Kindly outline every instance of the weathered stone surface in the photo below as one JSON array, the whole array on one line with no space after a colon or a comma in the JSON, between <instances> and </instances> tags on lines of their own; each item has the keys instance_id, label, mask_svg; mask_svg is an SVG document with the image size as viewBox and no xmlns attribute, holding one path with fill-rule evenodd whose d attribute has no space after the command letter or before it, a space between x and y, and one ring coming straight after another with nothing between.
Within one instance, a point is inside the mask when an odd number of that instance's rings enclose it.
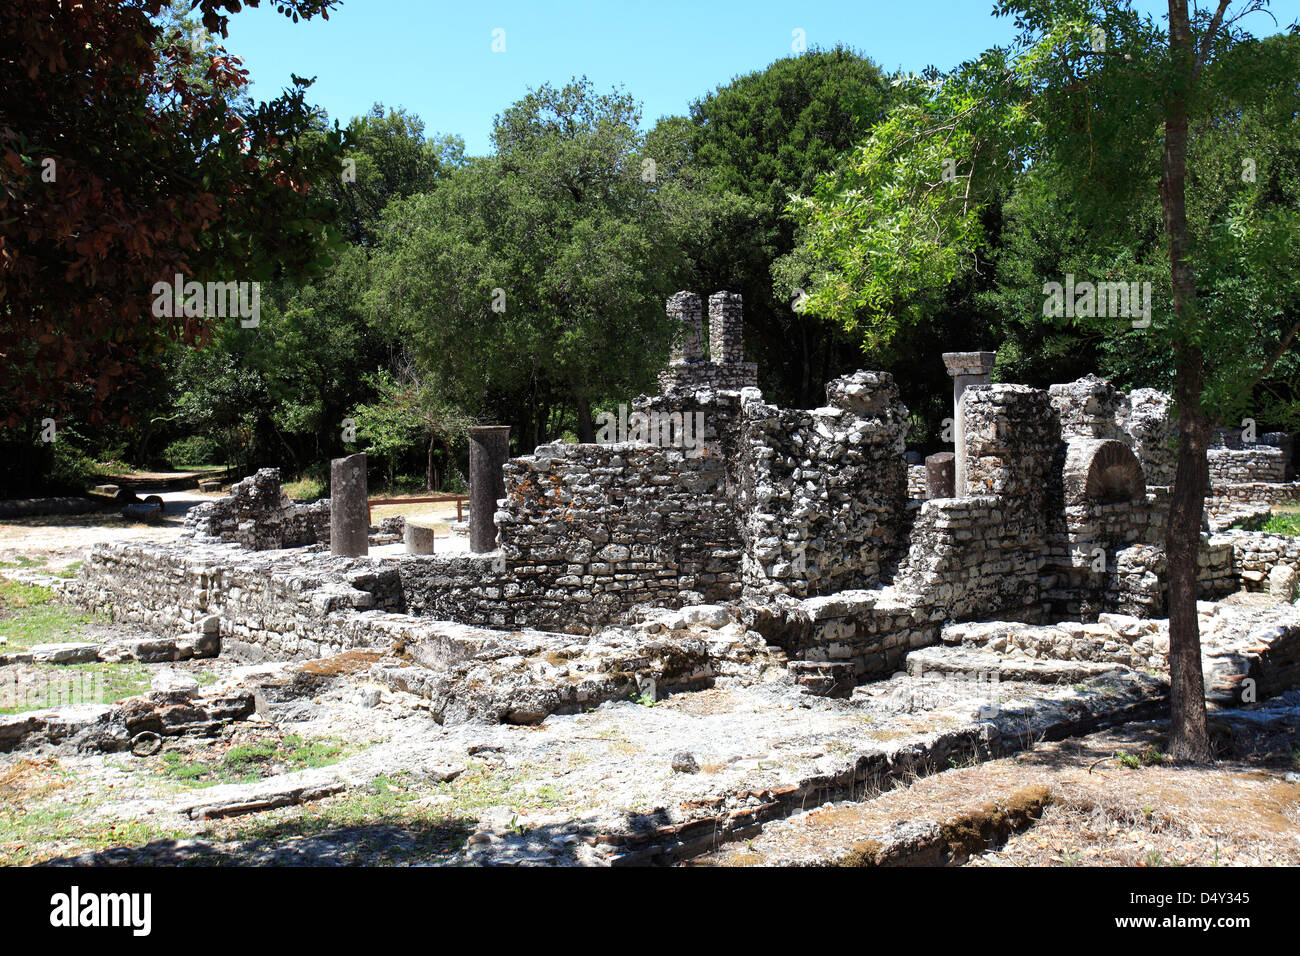
<instances>
[{"instance_id":1,"label":"weathered stone surface","mask_svg":"<svg viewBox=\"0 0 1300 956\"><path fill-rule=\"evenodd\" d=\"M509 456L509 426L499 425L472 426L469 431L470 459L470 550L474 553L492 552L497 546L497 531L494 520L498 500L505 497L503 468Z\"/></svg>"},{"instance_id":2,"label":"weathered stone surface","mask_svg":"<svg viewBox=\"0 0 1300 956\"><path fill-rule=\"evenodd\" d=\"M367 502L367 465L365 452L332 460L331 465L330 532L330 549L332 554L350 557L365 556L368 552L369 520Z\"/></svg>"},{"instance_id":3,"label":"weathered stone surface","mask_svg":"<svg viewBox=\"0 0 1300 956\"><path fill-rule=\"evenodd\" d=\"M33 645L28 651L31 660L36 663L63 664L83 663L97 660L99 646L93 643L75 642L54 643Z\"/></svg>"},{"instance_id":4,"label":"weathered stone surface","mask_svg":"<svg viewBox=\"0 0 1300 956\"><path fill-rule=\"evenodd\" d=\"M405 521L404 526L404 541L406 552L410 554L435 554L435 529L431 526L417 523L413 521Z\"/></svg>"},{"instance_id":5,"label":"weathered stone surface","mask_svg":"<svg viewBox=\"0 0 1300 956\"><path fill-rule=\"evenodd\" d=\"M290 774L250 784L236 784L211 787L177 805L176 811L196 820L213 819L256 813L315 800L341 792L345 789L346 784L327 769Z\"/></svg>"}]
</instances>

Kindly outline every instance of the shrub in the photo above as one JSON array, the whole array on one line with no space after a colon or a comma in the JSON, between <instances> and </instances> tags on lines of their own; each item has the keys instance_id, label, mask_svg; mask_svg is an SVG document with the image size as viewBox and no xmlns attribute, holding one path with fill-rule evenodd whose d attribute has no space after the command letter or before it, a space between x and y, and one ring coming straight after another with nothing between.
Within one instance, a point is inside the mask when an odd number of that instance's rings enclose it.
<instances>
[{"instance_id":1,"label":"shrub","mask_svg":"<svg viewBox=\"0 0 1300 956\"><path fill-rule=\"evenodd\" d=\"M190 436L173 442L164 450L164 457L172 467L203 465L212 464L217 452L215 443L203 436Z\"/></svg>"}]
</instances>

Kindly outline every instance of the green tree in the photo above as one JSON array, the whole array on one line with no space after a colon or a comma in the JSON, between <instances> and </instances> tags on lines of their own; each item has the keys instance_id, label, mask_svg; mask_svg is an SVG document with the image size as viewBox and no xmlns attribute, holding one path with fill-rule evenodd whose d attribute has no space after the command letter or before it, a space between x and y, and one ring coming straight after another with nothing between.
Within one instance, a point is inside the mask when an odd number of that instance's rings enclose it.
<instances>
[{"instance_id":1,"label":"green tree","mask_svg":"<svg viewBox=\"0 0 1300 956\"><path fill-rule=\"evenodd\" d=\"M395 337L409 342L445 404L513 423L521 440L537 442L563 432L563 412L571 412L581 440L593 441L592 403L648 388L666 356L670 329L662 305L680 261L653 182L646 179L638 106L624 93L597 94L585 78L558 89L544 84L497 117L493 135L495 152L453 171L437 188L388 207L368 303L377 320Z\"/></svg>"},{"instance_id":2,"label":"green tree","mask_svg":"<svg viewBox=\"0 0 1300 956\"><path fill-rule=\"evenodd\" d=\"M821 403L823 383L853 361L857 343L791 306L796 294L791 282L774 280L774 269L795 250L794 223L784 214L791 193L805 192L883 117L897 91L876 63L841 46L777 60L765 69L740 76L691 104L689 126L678 117L659 121L647 151L671 172L680 157L695 201L675 203L691 268L690 286L706 294L722 288L743 294L748 352L758 361L760 380L772 398L805 406Z\"/></svg>"},{"instance_id":3,"label":"green tree","mask_svg":"<svg viewBox=\"0 0 1300 956\"><path fill-rule=\"evenodd\" d=\"M1210 429L1284 359L1300 328L1300 269L1286 250L1300 226L1300 209L1274 201L1280 185L1242 176L1242 155L1225 171L1223 144L1208 131L1246 111L1277 119L1295 115L1298 105L1296 27L1291 36L1253 40L1235 25L1243 16L1264 10L1268 0L1219 1L1214 9L1190 17L1186 0L1169 0L1168 29L1133 10L1128 0L999 0L996 13L1014 16L1021 34L1012 49L991 51L933 83L925 98L896 108L841 168L796 205L819 273L809 308L873 340L887 341L902 328L922 321L946 286L973 267L988 239L982 214L1010 187L1073 197L1060 211L1112 245L1110 265L1132 281L1159 274L1165 295L1154 298L1152 323L1141 330L1171 361L1181 436L1167 541L1173 709L1171 754L1189 761L1209 760L1196 602L1196 578ZM1163 265L1141 255L1141 238L1151 233L1149 209L1158 202ZM1135 331L1127 318L1097 321L1109 339L1131 336Z\"/></svg>"}]
</instances>

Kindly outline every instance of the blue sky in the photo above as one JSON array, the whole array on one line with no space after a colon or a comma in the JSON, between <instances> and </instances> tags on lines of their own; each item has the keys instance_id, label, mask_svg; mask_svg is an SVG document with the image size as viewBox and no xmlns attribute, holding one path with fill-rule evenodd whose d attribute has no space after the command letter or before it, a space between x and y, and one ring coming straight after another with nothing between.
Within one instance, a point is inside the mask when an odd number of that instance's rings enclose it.
<instances>
[{"instance_id":1,"label":"blue sky","mask_svg":"<svg viewBox=\"0 0 1300 956\"><path fill-rule=\"evenodd\" d=\"M294 73L317 79L308 96L342 123L378 102L409 110L424 119L427 131L461 134L471 154L487 153L493 117L532 87L585 74L602 90L618 84L643 103L645 127L664 115L687 113L690 102L738 75L757 70L792 52L795 30L802 30L807 46L831 47L840 42L868 55L888 70L919 71L930 63L946 70L989 46L1008 42L1014 33L1010 20L991 17L993 0L753 0L738 2L672 0L581 2L439 2L435 0L346 0L328 19L293 23L267 5L232 16L227 49L243 57L253 80L252 94L261 100L274 97ZM1271 9L1283 26L1300 16L1300 0L1274 0ZM1256 14L1244 25L1263 35L1274 32L1270 19ZM1137 0L1139 9L1164 12L1164 0ZM493 52L493 30L504 30L505 52Z\"/></svg>"}]
</instances>

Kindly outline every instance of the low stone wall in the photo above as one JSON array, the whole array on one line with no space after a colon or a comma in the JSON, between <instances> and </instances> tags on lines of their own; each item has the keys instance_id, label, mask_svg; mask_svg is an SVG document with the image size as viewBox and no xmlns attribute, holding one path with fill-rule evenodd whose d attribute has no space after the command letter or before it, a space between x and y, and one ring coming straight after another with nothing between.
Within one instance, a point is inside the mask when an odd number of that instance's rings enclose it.
<instances>
[{"instance_id":1,"label":"low stone wall","mask_svg":"<svg viewBox=\"0 0 1300 956\"><path fill-rule=\"evenodd\" d=\"M64 587L65 596L84 607L162 634L193 630L195 623L212 614L220 618L223 652L245 660L312 658L370 644L364 628L345 624L338 611L403 610L404 602L397 566L374 559L337 558L319 550L250 551L231 544L156 544L125 542L97 545L89 551L78 576Z\"/></svg>"},{"instance_id":2,"label":"low stone wall","mask_svg":"<svg viewBox=\"0 0 1300 956\"><path fill-rule=\"evenodd\" d=\"M279 468L265 468L231 486L231 494L224 498L197 505L186 514L182 536L234 543L250 550L258 551L297 547L330 541L330 501L326 499L305 505L293 502L282 493Z\"/></svg>"},{"instance_id":3,"label":"low stone wall","mask_svg":"<svg viewBox=\"0 0 1300 956\"><path fill-rule=\"evenodd\" d=\"M558 443L539 447L533 456L513 459L504 466L506 501L497 515L502 554L515 585L508 602L527 611L531 625L562 629L589 628L613 622L639 604L675 606L695 600L714 602L736 598L740 589L740 541L737 515L726 493L726 462L720 455L704 453L694 457L679 449L637 444L575 445Z\"/></svg>"},{"instance_id":4,"label":"low stone wall","mask_svg":"<svg viewBox=\"0 0 1300 956\"><path fill-rule=\"evenodd\" d=\"M1217 483L1212 486L1212 493L1206 502L1206 510L1213 513L1227 510L1233 504L1296 504L1300 503L1300 482L1247 482L1243 483Z\"/></svg>"},{"instance_id":5,"label":"low stone wall","mask_svg":"<svg viewBox=\"0 0 1300 956\"><path fill-rule=\"evenodd\" d=\"M1278 565L1286 565L1300 572L1300 537L1236 530L1215 536L1218 541L1230 541L1233 549L1233 565L1240 587L1249 590L1267 590L1267 579L1270 572Z\"/></svg>"},{"instance_id":6,"label":"low stone wall","mask_svg":"<svg viewBox=\"0 0 1300 956\"><path fill-rule=\"evenodd\" d=\"M1207 452L1210 479L1212 486L1246 483L1283 483L1286 477L1287 459L1282 450L1272 446L1256 444L1237 449L1222 447L1211 447Z\"/></svg>"}]
</instances>

